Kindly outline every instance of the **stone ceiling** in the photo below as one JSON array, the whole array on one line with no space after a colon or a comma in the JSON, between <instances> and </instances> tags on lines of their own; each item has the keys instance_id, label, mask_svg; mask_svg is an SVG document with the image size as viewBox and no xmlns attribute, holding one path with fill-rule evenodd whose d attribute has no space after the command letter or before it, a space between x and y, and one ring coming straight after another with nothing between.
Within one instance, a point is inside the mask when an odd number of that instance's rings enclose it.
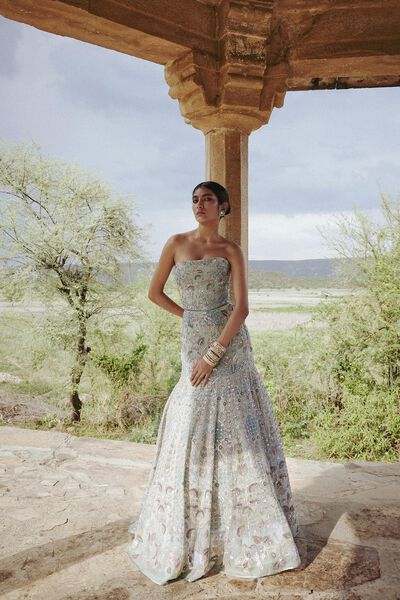
<instances>
[{"instance_id":1,"label":"stone ceiling","mask_svg":"<svg viewBox=\"0 0 400 600\"><path fill-rule=\"evenodd\" d=\"M392 86L400 85L400 0L119 0L118 0L0 0L0 14L51 32L79 39L165 65L190 49L218 62L216 69L221 68L221 59L226 51L233 52L251 77L253 63L263 63L263 67L286 66L286 91L314 89Z\"/></svg>"}]
</instances>

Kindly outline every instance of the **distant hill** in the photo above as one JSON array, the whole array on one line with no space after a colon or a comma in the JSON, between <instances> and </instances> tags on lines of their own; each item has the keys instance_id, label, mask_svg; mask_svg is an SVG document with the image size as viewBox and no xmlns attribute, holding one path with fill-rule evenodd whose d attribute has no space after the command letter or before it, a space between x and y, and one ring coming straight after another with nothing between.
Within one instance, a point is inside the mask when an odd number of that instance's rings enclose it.
<instances>
[{"instance_id":1,"label":"distant hill","mask_svg":"<svg viewBox=\"0 0 400 600\"><path fill-rule=\"evenodd\" d=\"M339 278L335 272L335 267L340 265L341 259L330 259L325 259L280 260L249 260L249 270L248 285L249 289L278 288L315 288L326 287L330 288L343 287L347 287L349 283L342 278Z\"/></svg>"},{"instance_id":2,"label":"distant hill","mask_svg":"<svg viewBox=\"0 0 400 600\"><path fill-rule=\"evenodd\" d=\"M307 277L330 277L334 276L334 267L341 259L337 259L322 258L320 259L282 260L249 260L249 272L271 272L289 275Z\"/></svg>"}]
</instances>

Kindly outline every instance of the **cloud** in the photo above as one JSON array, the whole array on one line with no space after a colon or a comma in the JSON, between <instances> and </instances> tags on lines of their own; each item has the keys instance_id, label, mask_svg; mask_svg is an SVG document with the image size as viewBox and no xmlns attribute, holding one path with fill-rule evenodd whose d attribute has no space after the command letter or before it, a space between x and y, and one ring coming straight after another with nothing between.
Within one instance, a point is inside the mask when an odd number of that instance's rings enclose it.
<instances>
[{"instance_id":1,"label":"cloud","mask_svg":"<svg viewBox=\"0 0 400 600\"><path fill-rule=\"evenodd\" d=\"M320 212L319 214L312 213L276 214L262 214L250 215L249 222L249 258L255 260L269 259L274 260L292 260L316 258L331 258L337 255L329 245L324 237L320 232L322 230L330 239L330 234L335 236L337 232L335 220L339 213ZM378 209L363 211L372 219L379 222L381 213ZM353 214L351 211L341 211L341 215L351 218Z\"/></svg>"},{"instance_id":2,"label":"cloud","mask_svg":"<svg viewBox=\"0 0 400 600\"><path fill-rule=\"evenodd\" d=\"M253 133L250 139L249 176L251 189L263 190L262 196L251 193L253 210L260 210L267 205L268 211L281 212L283 207L288 214L294 210L317 212L321 210L344 210L356 199L366 208L377 206L380 191L395 192L399 185L397 172L400 153L399 139L395 132L399 130L400 118L397 108L400 97L400 90L393 88L352 90L332 90L309 92L287 92L284 107L273 112L269 124ZM377 110L377 106L384 106L385 110Z\"/></svg>"},{"instance_id":3,"label":"cloud","mask_svg":"<svg viewBox=\"0 0 400 600\"><path fill-rule=\"evenodd\" d=\"M69 38L63 38L61 42L53 43L52 59L53 67L60 76L59 92L83 106L109 116L123 113L124 117L128 117L134 113L144 115L150 111L154 111L159 119L163 115L159 113L160 105L160 98L165 98L168 88L164 78L162 66L127 55L115 52L108 49L86 43L81 43Z\"/></svg>"}]
</instances>

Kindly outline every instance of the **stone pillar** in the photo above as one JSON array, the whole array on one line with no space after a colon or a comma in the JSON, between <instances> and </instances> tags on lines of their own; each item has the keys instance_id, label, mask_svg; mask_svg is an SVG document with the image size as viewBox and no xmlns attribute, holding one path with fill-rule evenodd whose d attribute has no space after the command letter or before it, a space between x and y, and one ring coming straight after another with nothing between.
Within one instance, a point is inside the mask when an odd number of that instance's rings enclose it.
<instances>
[{"instance_id":1,"label":"stone pillar","mask_svg":"<svg viewBox=\"0 0 400 600\"><path fill-rule=\"evenodd\" d=\"M205 180L213 180L225 186L229 192L231 208L231 214L222 219L219 231L223 236L238 243L241 247L247 264L248 256L248 133L233 129L220 127L205 134L206 157L205 164Z\"/></svg>"}]
</instances>

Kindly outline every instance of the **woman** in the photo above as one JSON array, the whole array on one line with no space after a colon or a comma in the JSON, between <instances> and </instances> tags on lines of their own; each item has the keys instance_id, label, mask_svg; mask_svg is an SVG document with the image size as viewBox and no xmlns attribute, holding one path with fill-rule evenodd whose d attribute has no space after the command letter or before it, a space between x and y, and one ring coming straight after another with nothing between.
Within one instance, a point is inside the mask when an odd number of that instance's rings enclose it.
<instances>
[{"instance_id":1,"label":"woman","mask_svg":"<svg viewBox=\"0 0 400 600\"><path fill-rule=\"evenodd\" d=\"M181 576L192 582L212 572L220 571L232 577L255 578L299 567L301 559L294 539L300 532L296 517L280 433L271 401L255 366L248 329L244 322L249 312L244 258L240 246L218 234L219 220L230 213L229 197L225 187L208 180L197 185L192 194L192 210L198 225L196 229L173 235L167 240L152 278L148 294L151 301L182 318L181 339L181 376L166 402L159 426L155 458L138 518L128 529L135 536L124 552L147 577L159 585ZM183 307L175 303L163 290L171 270L177 283ZM235 303L231 302L231 284Z\"/></svg>"}]
</instances>

